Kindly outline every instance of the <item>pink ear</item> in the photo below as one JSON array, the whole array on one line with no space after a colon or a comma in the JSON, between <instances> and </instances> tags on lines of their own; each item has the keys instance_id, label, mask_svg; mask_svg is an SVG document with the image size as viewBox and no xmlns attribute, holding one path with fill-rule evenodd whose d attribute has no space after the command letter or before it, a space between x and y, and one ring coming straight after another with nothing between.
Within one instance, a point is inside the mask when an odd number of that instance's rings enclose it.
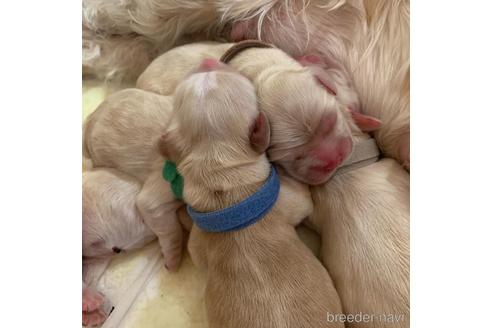
<instances>
[{"instance_id":1,"label":"pink ear","mask_svg":"<svg viewBox=\"0 0 492 328\"><path fill-rule=\"evenodd\" d=\"M305 55L294 58L302 65L305 66L318 66L323 67L325 66L320 56L312 54L308 54L310 55Z\"/></svg>"},{"instance_id":2,"label":"pink ear","mask_svg":"<svg viewBox=\"0 0 492 328\"><path fill-rule=\"evenodd\" d=\"M366 115L360 113L355 111L349 110L353 119L355 123L362 131L367 132L373 131L379 129L382 123L379 119Z\"/></svg>"},{"instance_id":3,"label":"pink ear","mask_svg":"<svg viewBox=\"0 0 492 328\"><path fill-rule=\"evenodd\" d=\"M301 65L306 66L316 66L325 69L335 69L345 71L344 66L337 60L327 55L321 56L314 54L309 54L301 56L295 58Z\"/></svg>"},{"instance_id":4,"label":"pink ear","mask_svg":"<svg viewBox=\"0 0 492 328\"><path fill-rule=\"evenodd\" d=\"M253 149L260 154L264 152L268 148L270 141L270 127L269 122L266 116L262 113L260 113L255 120L253 124L250 129L250 143Z\"/></svg>"},{"instance_id":5,"label":"pink ear","mask_svg":"<svg viewBox=\"0 0 492 328\"><path fill-rule=\"evenodd\" d=\"M306 67L310 67L310 71L315 77L318 83L329 93L336 96L337 90L335 83L329 79L324 71L326 66L323 60L320 56L316 55L306 55L295 58L302 65Z\"/></svg>"}]
</instances>

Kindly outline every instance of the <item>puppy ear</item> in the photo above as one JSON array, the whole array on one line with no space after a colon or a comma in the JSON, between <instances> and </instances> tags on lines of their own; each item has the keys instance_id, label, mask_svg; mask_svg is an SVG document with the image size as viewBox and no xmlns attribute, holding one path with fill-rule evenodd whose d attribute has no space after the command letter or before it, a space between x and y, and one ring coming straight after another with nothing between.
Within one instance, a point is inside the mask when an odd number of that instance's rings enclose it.
<instances>
[{"instance_id":1,"label":"puppy ear","mask_svg":"<svg viewBox=\"0 0 492 328\"><path fill-rule=\"evenodd\" d=\"M264 113L260 113L255 120L253 124L250 129L250 133L249 138L251 146L256 152L260 154L265 152L269 145L270 141L270 125L268 120Z\"/></svg>"},{"instance_id":2,"label":"puppy ear","mask_svg":"<svg viewBox=\"0 0 492 328\"><path fill-rule=\"evenodd\" d=\"M323 57L313 54L301 56L295 59L302 65L309 68L311 72L315 77L318 83L329 93L336 96L338 92L336 83L331 75L326 72L330 69L335 69L342 72L345 76L349 76L348 75L342 64L336 60L328 56L323 56Z\"/></svg>"},{"instance_id":3,"label":"puppy ear","mask_svg":"<svg viewBox=\"0 0 492 328\"><path fill-rule=\"evenodd\" d=\"M335 69L345 71L343 66L340 62L335 59L331 57L326 55L322 57L318 55L314 54L310 54L301 56L295 58L301 65L306 66L316 66L325 69Z\"/></svg>"},{"instance_id":4,"label":"puppy ear","mask_svg":"<svg viewBox=\"0 0 492 328\"><path fill-rule=\"evenodd\" d=\"M325 68L325 65L323 61L320 56L312 54L308 54L308 55L299 56L294 58L303 66L318 66L324 68Z\"/></svg>"},{"instance_id":5,"label":"puppy ear","mask_svg":"<svg viewBox=\"0 0 492 328\"><path fill-rule=\"evenodd\" d=\"M357 126L364 132L368 132L376 130L380 128L382 123L380 120L371 116L365 115L359 112L354 111L349 109L349 111L351 114L352 118Z\"/></svg>"}]
</instances>

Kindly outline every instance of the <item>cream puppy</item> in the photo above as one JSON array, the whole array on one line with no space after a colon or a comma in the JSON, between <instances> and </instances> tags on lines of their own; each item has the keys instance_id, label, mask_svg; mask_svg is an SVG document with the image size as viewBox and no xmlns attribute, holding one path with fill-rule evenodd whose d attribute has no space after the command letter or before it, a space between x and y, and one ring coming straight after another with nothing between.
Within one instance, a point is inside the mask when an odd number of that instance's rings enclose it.
<instances>
[{"instance_id":1,"label":"cream puppy","mask_svg":"<svg viewBox=\"0 0 492 328\"><path fill-rule=\"evenodd\" d=\"M83 256L93 258L105 257L129 250L138 249L155 238L155 234L146 226L136 206L136 198L141 189L141 184L134 178L113 169L96 169L83 173L83 222L82 226L83 230L82 240Z\"/></svg>"},{"instance_id":2,"label":"cream puppy","mask_svg":"<svg viewBox=\"0 0 492 328\"><path fill-rule=\"evenodd\" d=\"M146 226L137 210L135 202L136 197L141 188L140 184L136 179L111 169L98 169L84 172L82 177L83 181L82 236L83 272L82 307L83 325L92 326L100 325L107 317L111 308L109 300L91 286L97 280L96 273L100 267L105 267L109 262L114 254L140 248L155 238L155 234Z\"/></svg>"},{"instance_id":3,"label":"cream puppy","mask_svg":"<svg viewBox=\"0 0 492 328\"><path fill-rule=\"evenodd\" d=\"M265 113L271 124L271 142L268 152L269 159L281 165L290 175L303 182L314 185L326 182L336 169L352 152L352 140L348 123L351 119L349 112L345 110L344 105L337 101L336 97L324 91L313 76L312 72L278 49L270 48L250 48L239 53L230 61L230 65L252 81L255 86L261 110ZM175 48L157 58L138 79L136 87L165 95L172 94L178 84L186 75L189 70L206 57L218 59L234 44L198 43ZM353 115L364 116L356 111ZM358 99L352 99L356 104Z\"/></svg>"},{"instance_id":4,"label":"cream puppy","mask_svg":"<svg viewBox=\"0 0 492 328\"><path fill-rule=\"evenodd\" d=\"M347 0L314 0L307 2L303 0L282 1L268 0L260 2L252 1L220 0L219 10L223 13L222 20L232 22L228 40L259 39L274 44L294 57L309 54L319 55L326 62L336 61L346 67L360 96L363 113L380 118L385 124L374 135L383 152L388 156L396 159L409 170L410 164L410 53L409 49L410 31L410 1Z\"/></svg>"},{"instance_id":5,"label":"cream puppy","mask_svg":"<svg viewBox=\"0 0 492 328\"><path fill-rule=\"evenodd\" d=\"M410 320L409 277L409 175L395 160L387 158L368 166L334 176L330 181L323 186L312 187L314 210L308 221L322 236L321 254L323 262L329 271L342 301L345 314L366 314L375 317L366 322L347 323L347 327L409 327Z\"/></svg>"},{"instance_id":6,"label":"cream puppy","mask_svg":"<svg viewBox=\"0 0 492 328\"><path fill-rule=\"evenodd\" d=\"M309 193L305 186L289 178L284 178L277 203L265 216L255 223L239 230L224 232L208 232L194 225L190 234L189 251L195 264L207 270L207 283L205 297L209 326L213 328L294 327L343 327L342 323L327 323L327 314L341 314L340 302L328 273L305 245L299 239L293 227L312 211ZM162 141L184 178L184 200L196 211L209 212L226 208L241 201L257 191L266 181L272 168L264 153L269 141L269 126L266 117L258 111L254 88L248 80L223 64L207 62L208 72L193 74L179 85L175 94L175 108L168 130Z\"/></svg>"},{"instance_id":7,"label":"cream puppy","mask_svg":"<svg viewBox=\"0 0 492 328\"><path fill-rule=\"evenodd\" d=\"M380 118L386 124L374 134L384 153L400 161L408 169L410 165L409 138L410 112L410 96L409 25L410 1L350 0L291 0L287 1L271 0L253 1L245 0L142 0L135 2L112 0L83 0L83 15L84 37L83 61L84 69L104 78L126 77L134 80L142 71L146 64L163 52L177 45L189 42L189 35L200 34L203 39L215 39L225 36L228 40L259 39L273 44L295 57L310 54L320 55L324 60L341 62L347 69L361 98L363 113Z\"/></svg>"},{"instance_id":8,"label":"cream puppy","mask_svg":"<svg viewBox=\"0 0 492 328\"><path fill-rule=\"evenodd\" d=\"M338 173L324 185L312 187L314 211L307 222L322 235L322 260L332 276L342 301L345 317L330 316L330 320L345 321L348 327L409 327L409 189L409 174L394 159L386 158L362 168ZM343 72L332 66L323 76L322 84L329 90L335 90L340 101L344 101L349 84ZM354 123L351 127L355 145L368 138Z\"/></svg>"},{"instance_id":9,"label":"cream puppy","mask_svg":"<svg viewBox=\"0 0 492 328\"><path fill-rule=\"evenodd\" d=\"M136 196L136 205L143 220L157 236L159 241L164 258L166 267L170 270L176 270L181 260L183 235L181 226L176 218L176 210L182 203L174 198L170 185L162 178L162 170L166 159L159 153L156 144L164 130L172 109L172 99L136 89L127 89L115 93L108 97L87 119L84 125L83 148L85 157L91 160L92 164L95 168L102 167L112 168L136 178L142 187Z\"/></svg>"}]
</instances>

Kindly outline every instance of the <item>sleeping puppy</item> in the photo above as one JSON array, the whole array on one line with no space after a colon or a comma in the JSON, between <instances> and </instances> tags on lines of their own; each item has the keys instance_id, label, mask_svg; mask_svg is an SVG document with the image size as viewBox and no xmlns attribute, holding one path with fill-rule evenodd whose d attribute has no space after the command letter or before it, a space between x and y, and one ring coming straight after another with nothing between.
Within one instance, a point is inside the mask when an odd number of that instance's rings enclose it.
<instances>
[{"instance_id":1,"label":"sleeping puppy","mask_svg":"<svg viewBox=\"0 0 492 328\"><path fill-rule=\"evenodd\" d=\"M136 179L112 169L97 169L84 172L82 177L83 181L82 237L83 273L82 308L83 325L88 326L96 326L102 323L107 317L111 308L109 300L92 286L97 282L97 271L106 267L114 254L140 248L155 238L153 232L146 226L137 210L135 202L136 197L141 188L140 184Z\"/></svg>"},{"instance_id":2,"label":"sleeping puppy","mask_svg":"<svg viewBox=\"0 0 492 328\"><path fill-rule=\"evenodd\" d=\"M135 200L141 189L141 185L137 179L113 169L95 169L83 173L83 239L83 256L93 258L108 257L115 254L129 250L138 249L156 237L145 224L137 209Z\"/></svg>"},{"instance_id":3,"label":"sleeping puppy","mask_svg":"<svg viewBox=\"0 0 492 328\"><path fill-rule=\"evenodd\" d=\"M313 209L307 187L290 178L284 177L281 182L281 191L277 203L258 221L239 230L224 232L210 232L193 225L188 246L193 262L198 266L207 270L207 283L205 297L209 327L214 328L297 327L343 327L342 323L327 323L327 314L341 314L340 302L328 273L298 237L294 228ZM176 88L174 110L169 127L161 142L168 153L169 158L175 160L179 171L184 178L184 199L195 211L208 212L224 209L238 203L257 191L266 181L272 169L264 153L269 143L270 130L266 116L258 111L254 88L248 80L224 64L206 60L207 70L191 75Z\"/></svg>"},{"instance_id":4,"label":"sleeping puppy","mask_svg":"<svg viewBox=\"0 0 492 328\"><path fill-rule=\"evenodd\" d=\"M157 142L164 131L170 114L172 110L172 97L166 97L135 89L127 89L112 94L88 117L84 124L83 148L84 156L90 160L95 168L113 168L123 173L136 178L141 187L136 197L136 205L143 220L157 236L164 258L166 268L170 270L176 270L180 263L182 253L183 235L181 226L176 217L176 210L182 203L175 198L171 190L170 184L163 179L162 170L166 159L157 150Z\"/></svg>"},{"instance_id":5,"label":"sleeping puppy","mask_svg":"<svg viewBox=\"0 0 492 328\"><path fill-rule=\"evenodd\" d=\"M177 45L190 42L189 35L200 34L202 40L217 40L220 36L234 42L246 39L259 39L273 44L295 57L311 54L319 55L324 61L336 60L342 63L347 69L361 98L363 113L380 118L386 124L374 134L385 155L396 159L409 169L410 163L410 94L409 25L410 1L350 0L292 0L288 1L270 0L255 1L237 0L143 0L131 2L112 0L84 0L82 9L83 15L84 37L83 60L84 70L90 71L102 78L124 78L135 79L149 62L165 51Z\"/></svg>"},{"instance_id":6,"label":"sleeping puppy","mask_svg":"<svg viewBox=\"0 0 492 328\"><path fill-rule=\"evenodd\" d=\"M271 142L268 151L269 159L283 167L290 175L302 182L314 185L326 182L338 166L342 164L352 151L352 138L349 127L352 116L363 117L377 125L379 121L361 114L357 111L350 112L332 95L326 92L316 81L317 76L280 50L273 48L249 48L239 53L230 61L230 65L253 82L257 93L261 111L265 113L271 124ZM219 59L233 44L197 43L172 49L155 60L138 79L136 87L164 95L172 94L179 82L184 79L188 71L206 57ZM358 107L358 98L349 99ZM211 63L210 69L214 68Z\"/></svg>"},{"instance_id":7,"label":"sleeping puppy","mask_svg":"<svg viewBox=\"0 0 492 328\"><path fill-rule=\"evenodd\" d=\"M221 20L232 23L227 40L235 42L246 39L259 39L274 44L294 57L312 54L319 56L329 67L332 61L340 62L348 71L361 100L363 113L380 118L385 124L375 133L375 137L384 154L399 161L406 169L410 168L410 23L410 1L350 0L314 0L307 2L303 0L282 1L274 0L267 0L260 2L250 1L220 0L219 10L224 14Z\"/></svg>"},{"instance_id":8,"label":"sleeping puppy","mask_svg":"<svg viewBox=\"0 0 492 328\"><path fill-rule=\"evenodd\" d=\"M367 328L394 327L404 328L409 327L409 222L410 218L409 189L409 175L395 159L385 158L379 161L361 168L338 173L324 185L312 187L314 211L307 222L322 235L321 253L323 262L331 274L340 297L346 315L366 315L370 318L366 321L347 321L347 327ZM335 90L343 102L349 83L344 72L332 66L322 77L320 83L328 89ZM355 145L370 137L352 123L351 127ZM329 317L333 320L342 320L342 318Z\"/></svg>"},{"instance_id":9,"label":"sleeping puppy","mask_svg":"<svg viewBox=\"0 0 492 328\"><path fill-rule=\"evenodd\" d=\"M376 317L369 322L347 323L347 327L388 328L408 328L410 323L409 248L409 175L394 159L385 158L371 165L348 172L336 175L326 185L312 187L314 210L308 221L320 234L322 239L321 252L323 262L330 273L340 296L345 314L355 315L361 313ZM383 318L391 315L395 317L394 322Z\"/></svg>"}]
</instances>

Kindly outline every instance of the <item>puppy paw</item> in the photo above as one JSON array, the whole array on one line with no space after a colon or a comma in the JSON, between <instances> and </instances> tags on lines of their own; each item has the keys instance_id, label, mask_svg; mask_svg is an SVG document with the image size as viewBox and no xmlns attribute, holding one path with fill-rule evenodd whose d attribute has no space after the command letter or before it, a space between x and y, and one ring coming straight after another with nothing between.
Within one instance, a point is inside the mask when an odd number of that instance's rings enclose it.
<instances>
[{"instance_id":1,"label":"puppy paw","mask_svg":"<svg viewBox=\"0 0 492 328\"><path fill-rule=\"evenodd\" d=\"M86 312L91 312L96 310L102 306L106 301L106 298L100 293L96 290L92 288L88 287L83 287L82 302L82 310Z\"/></svg>"},{"instance_id":2,"label":"puppy paw","mask_svg":"<svg viewBox=\"0 0 492 328\"><path fill-rule=\"evenodd\" d=\"M179 250L169 251L163 252L164 260L164 264L167 270L172 272L177 271L180 265L182 257L182 249L180 248Z\"/></svg>"},{"instance_id":3,"label":"puppy paw","mask_svg":"<svg viewBox=\"0 0 492 328\"><path fill-rule=\"evenodd\" d=\"M106 314L104 311L100 310L94 310L96 311L88 312L83 312L82 315L82 322L83 326L90 327L95 327L99 326L104 323L107 318L109 314Z\"/></svg>"},{"instance_id":4,"label":"puppy paw","mask_svg":"<svg viewBox=\"0 0 492 328\"><path fill-rule=\"evenodd\" d=\"M111 312L112 308L108 299L103 295L96 290L92 288L88 287L83 287L82 302L82 322L84 326L95 327L100 325L104 322Z\"/></svg>"}]
</instances>

